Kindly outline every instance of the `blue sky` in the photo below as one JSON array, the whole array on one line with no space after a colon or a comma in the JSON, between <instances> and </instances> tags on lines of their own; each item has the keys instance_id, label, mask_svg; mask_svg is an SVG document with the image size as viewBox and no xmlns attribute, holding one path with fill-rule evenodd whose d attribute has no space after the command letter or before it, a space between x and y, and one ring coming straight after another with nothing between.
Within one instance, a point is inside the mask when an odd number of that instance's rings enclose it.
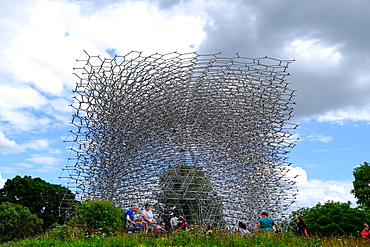
<instances>
[{"instance_id":1,"label":"blue sky","mask_svg":"<svg viewBox=\"0 0 370 247\"><path fill-rule=\"evenodd\" d=\"M292 121L300 125L293 133L299 140L289 156L289 160L293 163L291 172L300 175L298 179L299 193L297 207L313 206L318 202L330 200L346 202L355 200L351 194L354 167L369 160L370 82L370 33L363 31L368 29L370 2L363 0L350 1L340 0L324 0L319 3L304 0L258 1L232 0L228 1L206 0L145 0L141 1L33 0L6 1L0 0L2 7L0 11L0 54L0 173L2 182L17 175L39 177L53 183L64 183L58 178L68 162L70 143L63 143L72 127L69 123L73 112L69 106L76 79L72 74L75 63L85 49L89 54L108 57L113 54L124 55L133 50L142 51L146 54L196 51L201 54L222 52L225 57L238 53L247 57L267 56L282 59L296 59L289 68L291 88L297 90L295 100L297 104Z\"/></svg>"},{"instance_id":2,"label":"blue sky","mask_svg":"<svg viewBox=\"0 0 370 247\"><path fill-rule=\"evenodd\" d=\"M308 173L313 175L315 179L328 180L340 180L353 179L352 175L354 167L368 160L367 153L369 146L368 142L370 133L365 131L368 126L366 123L359 123L355 125L354 123L343 124L331 123L319 123L311 121L303 124L297 132L304 140L298 142L296 148L294 148L290 155L292 162L297 166L304 168Z\"/></svg>"}]
</instances>

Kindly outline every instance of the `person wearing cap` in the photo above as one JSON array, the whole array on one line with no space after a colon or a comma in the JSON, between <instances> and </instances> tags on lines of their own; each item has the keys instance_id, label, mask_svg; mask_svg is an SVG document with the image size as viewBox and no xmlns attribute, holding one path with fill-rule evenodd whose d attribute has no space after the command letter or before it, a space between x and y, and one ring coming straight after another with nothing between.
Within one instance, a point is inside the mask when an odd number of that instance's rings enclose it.
<instances>
[{"instance_id":1,"label":"person wearing cap","mask_svg":"<svg viewBox=\"0 0 370 247\"><path fill-rule=\"evenodd\" d=\"M134 224L136 224L136 222L134 222L134 212L135 212L140 208L135 204L130 206L132 207L131 208L127 210L125 214L126 226L125 232L132 232L134 227Z\"/></svg>"}]
</instances>

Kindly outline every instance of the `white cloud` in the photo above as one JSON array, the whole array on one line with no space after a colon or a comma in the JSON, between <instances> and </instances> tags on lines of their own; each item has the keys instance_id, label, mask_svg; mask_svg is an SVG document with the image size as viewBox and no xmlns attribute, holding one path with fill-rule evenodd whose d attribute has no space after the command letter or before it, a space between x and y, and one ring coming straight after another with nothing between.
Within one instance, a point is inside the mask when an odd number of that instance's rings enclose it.
<instances>
[{"instance_id":1,"label":"white cloud","mask_svg":"<svg viewBox=\"0 0 370 247\"><path fill-rule=\"evenodd\" d=\"M61 154L61 150L59 149L52 149L48 151L50 152L48 153L53 154Z\"/></svg>"},{"instance_id":2,"label":"white cloud","mask_svg":"<svg viewBox=\"0 0 370 247\"><path fill-rule=\"evenodd\" d=\"M30 4L23 2L16 4L7 4L6 7L9 11L3 15L0 24L0 29L6 38L1 40L0 59L0 76L6 78L5 83L0 82L0 120L17 130L26 131L37 129L41 126L45 127L67 125L70 119L71 113L69 95L78 80L72 73L76 58L85 50L92 55L100 55L108 57L107 49L115 49L118 55L125 55L133 50L143 51L150 54L157 52L163 53L176 51L183 52L194 51L205 36L203 29L205 22L202 16L190 14L186 9L178 8L174 11L163 11L154 5L143 1L127 1L111 5L104 4L87 15L82 14L84 4L67 1L58 1L36 0Z\"/></svg>"},{"instance_id":3,"label":"white cloud","mask_svg":"<svg viewBox=\"0 0 370 247\"><path fill-rule=\"evenodd\" d=\"M7 139L2 131L0 131L0 151L4 153L17 153L22 152L26 149L25 148L15 142L15 141Z\"/></svg>"},{"instance_id":4,"label":"white cloud","mask_svg":"<svg viewBox=\"0 0 370 247\"><path fill-rule=\"evenodd\" d=\"M350 201L354 207L356 204L356 200L354 196L350 192L353 188L352 181L332 181L312 180L308 180L306 184L298 186L299 192L297 198L297 202L300 207L311 207L315 206L318 202L323 203L328 202L326 201L332 200L336 202L346 202Z\"/></svg>"},{"instance_id":5,"label":"white cloud","mask_svg":"<svg viewBox=\"0 0 370 247\"><path fill-rule=\"evenodd\" d=\"M39 92L33 88L27 85L21 86L16 86L2 85L0 82L0 120L4 122L8 122L13 128L21 130L29 130L38 126L41 124L45 124L43 122L46 117L41 117L41 119L35 115L35 112L42 110L44 106L48 104L47 99Z\"/></svg>"},{"instance_id":6,"label":"white cloud","mask_svg":"<svg viewBox=\"0 0 370 247\"><path fill-rule=\"evenodd\" d=\"M305 170L303 168L299 167L293 167L289 166L287 167L288 171L286 175L291 179L296 182L297 185L305 185L307 182L307 174Z\"/></svg>"},{"instance_id":7,"label":"white cloud","mask_svg":"<svg viewBox=\"0 0 370 247\"><path fill-rule=\"evenodd\" d=\"M337 202L346 202L350 201L354 207L356 204L356 200L350 192L353 188L352 181L333 181L311 180L307 178L307 173L303 168L299 167L289 167L289 170L287 174L288 177L292 178L297 177L294 179L297 183L298 193L296 200L296 203L299 208L304 207L311 207L315 206L319 202L324 203L330 200Z\"/></svg>"},{"instance_id":8,"label":"white cloud","mask_svg":"<svg viewBox=\"0 0 370 247\"><path fill-rule=\"evenodd\" d=\"M0 109L6 109L13 110L21 108L31 108L38 109L47 103L46 98L33 88L29 86L15 86L5 85L0 84Z\"/></svg>"},{"instance_id":9,"label":"white cloud","mask_svg":"<svg viewBox=\"0 0 370 247\"><path fill-rule=\"evenodd\" d=\"M19 173L19 169L13 168L15 167L1 166L0 168L0 172L4 173L15 174Z\"/></svg>"},{"instance_id":10,"label":"white cloud","mask_svg":"<svg viewBox=\"0 0 370 247\"><path fill-rule=\"evenodd\" d=\"M352 122L359 121L365 121L370 122L370 106L368 107L363 108L345 107L347 108L331 111L330 111L318 117L318 121L321 122L337 122L342 124L345 120L354 121Z\"/></svg>"},{"instance_id":11,"label":"white cloud","mask_svg":"<svg viewBox=\"0 0 370 247\"><path fill-rule=\"evenodd\" d=\"M26 163L17 163L13 165L23 170L25 169L29 169L34 168L34 166L30 164Z\"/></svg>"},{"instance_id":12,"label":"white cloud","mask_svg":"<svg viewBox=\"0 0 370 247\"><path fill-rule=\"evenodd\" d=\"M342 56L339 51L340 45L329 46L324 44L321 40L317 40L310 39L306 40L300 39L296 39L289 44L287 48L288 53L292 53L292 56L301 61L310 65L311 66L316 67L329 66L338 64L341 60Z\"/></svg>"},{"instance_id":13,"label":"white cloud","mask_svg":"<svg viewBox=\"0 0 370 247\"><path fill-rule=\"evenodd\" d=\"M331 141L335 138L332 136L327 136L316 134L311 134L311 135L306 136L307 140L312 141L317 141L326 143Z\"/></svg>"},{"instance_id":14,"label":"white cloud","mask_svg":"<svg viewBox=\"0 0 370 247\"><path fill-rule=\"evenodd\" d=\"M35 150L44 150L48 148L50 144L51 141L46 139L35 139L37 140L32 140L28 143L22 146Z\"/></svg>"},{"instance_id":15,"label":"white cloud","mask_svg":"<svg viewBox=\"0 0 370 247\"><path fill-rule=\"evenodd\" d=\"M59 163L62 159L57 158L50 156L45 156L38 154L34 154L30 156L32 157L25 159L28 161L29 161L33 162L37 164L52 165L58 165Z\"/></svg>"},{"instance_id":16,"label":"white cloud","mask_svg":"<svg viewBox=\"0 0 370 247\"><path fill-rule=\"evenodd\" d=\"M1 172L0 174L0 188L1 190L4 186L7 180L7 179L2 178Z\"/></svg>"},{"instance_id":17,"label":"white cloud","mask_svg":"<svg viewBox=\"0 0 370 247\"><path fill-rule=\"evenodd\" d=\"M36 169L36 171L44 173L48 173L53 172L60 171L60 168L58 167L53 166L49 165L45 165L40 168Z\"/></svg>"},{"instance_id":18,"label":"white cloud","mask_svg":"<svg viewBox=\"0 0 370 247\"><path fill-rule=\"evenodd\" d=\"M40 139L32 140L29 142L24 144L20 144L16 143L16 141L7 139L4 134L1 130L0 133L0 151L5 154L10 153L20 153L24 152L28 149L38 150L38 151L42 150L46 150L49 146L51 142L52 141L45 139Z\"/></svg>"}]
</instances>

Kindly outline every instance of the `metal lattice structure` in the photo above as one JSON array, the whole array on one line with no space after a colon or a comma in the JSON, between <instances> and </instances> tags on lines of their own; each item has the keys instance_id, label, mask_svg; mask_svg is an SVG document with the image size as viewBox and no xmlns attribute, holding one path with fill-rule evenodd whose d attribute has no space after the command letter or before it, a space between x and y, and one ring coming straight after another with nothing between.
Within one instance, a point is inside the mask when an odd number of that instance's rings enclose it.
<instances>
[{"instance_id":1,"label":"metal lattice structure","mask_svg":"<svg viewBox=\"0 0 370 247\"><path fill-rule=\"evenodd\" d=\"M181 54L177 52L144 56L139 52L131 52L126 55L109 58L84 54L78 60L74 71L79 80L74 91L74 113L71 123L77 128L72 131L74 144L72 150L75 164L65 168L79 199L94 198L110 199L116 206L127 207L134 203L150 203L156 215L161 217L173 212L203 223L219 220L234 225L243 220L250 226L254 226L262 211L268 211L276 219L281 219L289 207L294 203L296 191L293 181L286 175L289 164L287 155L294 144L289 131L297 125L289 123L292 116L294 90L289 89L289 84L286 80L288 66L293 60L280 60L267 57L249 58L239 56L224 58L219 54L201 55L194 53Z\"/></svg>"}]
</instances>

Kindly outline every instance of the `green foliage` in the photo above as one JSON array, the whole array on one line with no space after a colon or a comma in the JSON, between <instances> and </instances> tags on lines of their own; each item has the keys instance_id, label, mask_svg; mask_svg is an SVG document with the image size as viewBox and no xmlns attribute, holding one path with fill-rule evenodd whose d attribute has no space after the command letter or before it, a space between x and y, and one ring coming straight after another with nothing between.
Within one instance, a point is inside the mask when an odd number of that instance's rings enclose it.
<instances>
[{"instance_id":1,"label":"green foliage","mask_svg":"<svg viewBox=\"0 0 370 247\"><path fill-rule=\"evenodd\" d=\"M370 167L369 163L365 162L361 165L355 168L353 173L355 180L353 184L354 189L351 191L357 199L357 203L369 209L370 209Z\"/></svg>"},{"instance_id":2,"label":"green foliage","mask_svg":"<svg viewBox=\"0 0 370 247\"><path fill-rule=\"evenodd\" d=\"M22 177L18 176L12 179L8 179L4 186L0 191L0 202L9 202L22 205L29 208L30 212L36 215L44 221L44 229L46 229L56 222L63 223L64 219L59 217L60 212L59 209L67 207L67 201L63 201L63 196L73 201L75 197L71 191L59 185L55 185L47 182L39 178L33 178L29 176Z\"/></svg>"},{"instance_id":3,"label":"green foliage","mask_svg":"<svg viewBox=\"0 0 370 247\"><path fill-rule=\"evenodd\" d=\"M218 195L214 192L210 181L201 167L180 165L170 166L167 171L160 176L160 180L161 192L157 195L158 203L156 206L164 215L161 217L169 217L173 213L184 216L189 221L196 221L201 222L217 220L221 220L222 210L222 201ZM200 218L201 215L205 218Z\"/></svg>"},{"instance_id":4,"label":"green foliage","mask_svg":"<svg viewBox=\"0 0 370 247\"><path fill-rule=\"evenodd\" d=\"M92 200L89 199L76 206L75 216L71 219L70 224L74 224L81 228L87 230L89 235L96 233L103 233L109 235L124 228L124 218L125 212L120 208L114 207L109 200L96 199Z\"/></svg>"},{"instance_id":5,"label":"green foliage","mask_svg":"<svg viewBox=\"0 0 370 247\"><path fill-rule=\"evenodd\" d=\"M360 237L355 238L351 237L332 238L320 237L304 238L285 233L256 235L245 237L239 237L232 233L224 233L220 232L210 234L195 232L180 232L177 234L170 235L134 234L120 234L116 236L97 236L86 238L74 238L62 241L47 235L25 240L18 242L12 242L6 243L6 246L21 246L25 247L42 246L52 246L59 247L74 246L123 246L127 247L146 246L195 246L199 247L218 246L222 247L261 246L267 247L286 246L286 247L297 246L315 247L320 246L326 247L341 246L368 246L368 242L364 242Z\"/></svg>"},{"instance_id":6,"label":"green foliage","mask_svg":"<svg viewBox=\"0 0 370 247\"><path fill-rule=\"evenodd\" d=\"M36 235L42 231L42 227L43 221L34 214L32 214L28 208L18 204L8 203L10 202L5 202L0 205L0 243L8 241L15 239L21 239L32 236Z\"/></svg>"},{"instance_id":7,"label":"green foliage","mask_svg":"<svg viewBox=\"0 0 370 247\"><path fill-rule=\"evenodd\" d=\"M298 215L301 215L307 226L309 233L324 236L330 236L359 235L359 231L361 231L362 227L365 222L370 222L370 214L366 211L359 208L350 208L351 202L344 203L329 201L324 204L319 203L315 206L311 208L301 210Z\"/></svg>"},{"instance_id":8,"label":"green foliage","mask_svg":"<svg viewBox=\"0 0 370 247\"><path fill-rule=\"evenodd\" d=\"M45 235L50 238L58 240L67 241L72 240L70 239L83 238L85 235L85 231L82 229L72 224L65 224L63 225L54 225L53 228L46 232Z\"/></svg>"}]
</instances>

